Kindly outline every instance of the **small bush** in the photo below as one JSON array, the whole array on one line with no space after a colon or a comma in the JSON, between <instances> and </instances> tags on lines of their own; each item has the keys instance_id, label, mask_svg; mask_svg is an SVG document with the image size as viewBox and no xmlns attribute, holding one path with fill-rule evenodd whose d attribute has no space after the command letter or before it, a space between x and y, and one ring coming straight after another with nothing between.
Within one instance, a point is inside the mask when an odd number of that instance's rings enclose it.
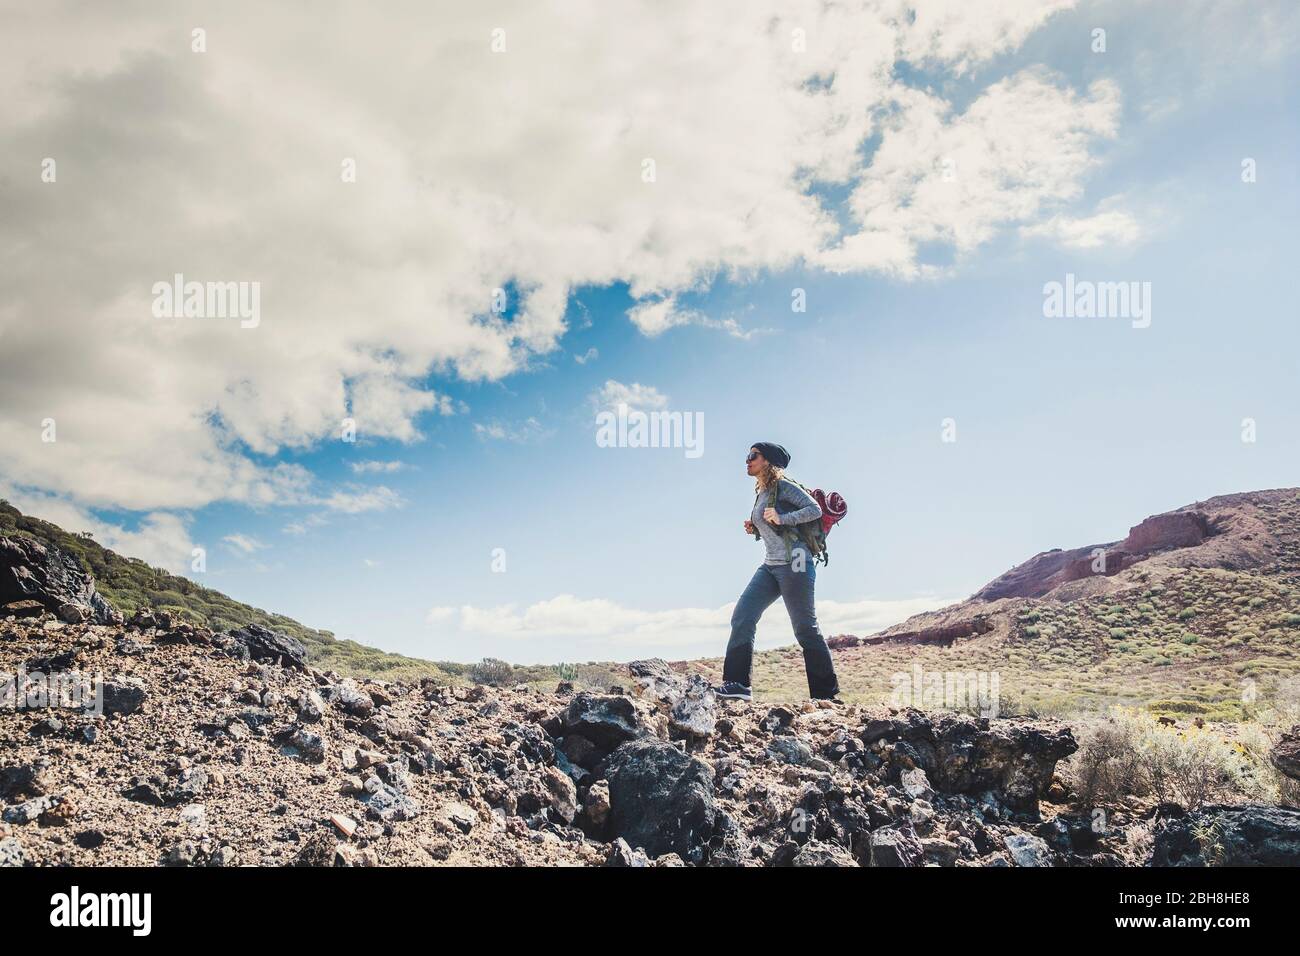
<instances>
[{"instance_id":1,"label":"small bush","mask_svg":"<svg viewBox=\"0 0 1300 956\"><path fill-rule=\"evenodd\" d=\"M466 676L475 683L496 686L502 686L515 683L514 667L507 662L498 659L484 658L483 660L468 667Z\"/></svg>"},{"instance_id":2,"label":"small bush","mask_svg":"<svg viewBox=\"0 0 1300 956\"><path fill-rule=\"evenodd\" d=\"M1097 725L1085 737L1070 765L1070 771L1081 805L1088 807L1114 805L1133 792L1139 778L1138 743L1138 730L1136 722L1130 718L1111 718Z\"/></svg>"},{"instance_id":3,"label":"small bush","mask_svg":"<svg viewBox=\"0 0 1300 956\"><path fill-rule=\"evenodd\" d=\"M1125 797L1148 797L1161 802L1173 802L1192 809L1242 791L1252 774L1246 754L1223 741L1212 732L1193 728L1182 731L1160 725L1152 715L1119 710L1088 732L1070 766L1076 789L1085 806L1114 804Z\"/></svg>"}]
</instances>

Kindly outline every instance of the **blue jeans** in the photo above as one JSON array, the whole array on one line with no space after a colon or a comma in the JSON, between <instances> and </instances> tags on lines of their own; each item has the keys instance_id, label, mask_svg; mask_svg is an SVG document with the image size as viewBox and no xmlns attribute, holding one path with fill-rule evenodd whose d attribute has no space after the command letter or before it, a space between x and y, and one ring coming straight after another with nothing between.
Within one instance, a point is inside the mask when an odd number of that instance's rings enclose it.
<instances>
[{"instance_id":1,"label":"blue jeans","mask_svg":"<svg viewBox=\"0 0 1300 956\"><path fill-rule=\"evenodd\" d=\"M727 648L723 673L723 681L734 681L749 687L751 681L752 659L757 624L764 611L779 597L783 599L794 629L795 636L803 651L810 696L814 698L829 698L838 694L839 689L829 649L820 631L816 618L814 600L815 564L809 559L804 561L802 571L794 571L791 564L760 566L736 604L731 621L731 635Z\"/></svg>"}]
</instances>

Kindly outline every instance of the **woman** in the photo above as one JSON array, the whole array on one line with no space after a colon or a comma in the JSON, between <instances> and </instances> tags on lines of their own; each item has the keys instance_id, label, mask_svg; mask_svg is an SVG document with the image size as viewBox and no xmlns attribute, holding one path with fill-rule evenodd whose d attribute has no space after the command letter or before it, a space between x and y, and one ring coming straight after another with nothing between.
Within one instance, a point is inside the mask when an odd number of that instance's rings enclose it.
<instances>
[{"instance_id":1,"label":"woman","mask_svg":"<svg viewBox=\"0 0 1300 956\"><path fill-rule=\"evenodd\" d=\"M782 475L791 457L781 445L761 442L752 446L746 459L748 474L756 479L756 498L750 518L743 523L747 533L758 536L765 545L766 556L734 608L723 673L723 683L714 689L717 697L750 701L752 656L758 618L780 596L784 602L803 653L811 698L832 699L840 692L830 653L818 626L814 606L815 565L805 546L792 535L794 542L791 546L779 529L821 517L822 511L816 500ZM777 489L775 507L770 507L773 487Z\"/></svg>"}]
</instances>

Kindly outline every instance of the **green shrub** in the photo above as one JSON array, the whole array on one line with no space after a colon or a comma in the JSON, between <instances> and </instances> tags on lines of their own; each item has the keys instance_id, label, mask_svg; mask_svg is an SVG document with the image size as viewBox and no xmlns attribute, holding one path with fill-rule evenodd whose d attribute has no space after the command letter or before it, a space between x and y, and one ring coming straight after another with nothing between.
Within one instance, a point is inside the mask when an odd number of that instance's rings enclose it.
<instances>
[{"instance_id":1,"label":"green shrub","mask_svg":"<svg viewBox=\"0 0 1300 956\"><path fill-rule=\"evenodd\" d=\"M467 676L476 683L494 686L505 686L516 682L514 666L500 659L485 658L481 661L469 666Z\"/></svg>"},{"instance_id":2,"label":"green shrub","mask_svg":"<svg viewBox=\"0 0 1300 956\"><path fill-rule=\"evenodd\" d=\"M1250 762L1241 750L1230 746L1209 730L1189 729L1182 731L1160 725L1153 715L1119 709L1084 734L1079 751L1067 767L1083 807L1112 805L1127 797L1149 797L1161 802L1174 802L1191 809L1245 790L1251 774Z\"/></svg>"}]
</instances>

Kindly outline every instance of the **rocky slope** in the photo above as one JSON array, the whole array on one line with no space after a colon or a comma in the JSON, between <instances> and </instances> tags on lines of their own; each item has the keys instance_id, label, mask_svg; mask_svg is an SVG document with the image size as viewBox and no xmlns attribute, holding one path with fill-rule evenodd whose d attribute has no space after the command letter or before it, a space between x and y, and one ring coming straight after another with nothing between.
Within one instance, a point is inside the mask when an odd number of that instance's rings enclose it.
<instances>
[{"instance_id":1,"label":"rocky slope","mask_svg":"<svg viewBox=\"0 0 1300 956\"><path fill-rule=\"evenodd\" d=\"M64 622L44 610L18 606L0 621L0 672L103 674L102 714L70 709L0 709L0 861L8 865L553 865L1042 866L1199 862L1196 821L1180 815L1153 826L1137 815L1115 810L1100 828L1095 812L1074 806L1053 770L1077 746L1069 727L1025 720L986 720L830 704L767 708L716 702L703 683L657 660L631 664L625 693L441 687L435 682L356 682L311 668L292 639L258 627L224 635L143 613L126 625ZM1236 807L1225 810L1227 846L1269 862L1300 860L1300 810Z\"/></svg>"},{"instance_id":2,"label":"rocky slope","mask_svg":"<svg viewBox=\"0 0 1300 956\"><path fill-rule=\"evenodd\" d=\"M224 633L143 607L126 620L59 549L0 540L0 573L7 602L0 607L0 865L547 865L946 866L1300 864L1300 809L1248 805L1210 806L1190 814L1171 806L1082 806L1054 770L1078 747L1072 728L1057 721L983 718L824 702L768 707L716 701L695 666L644 660L627 666L624 686L598 693L572 688L453 686L436 678L358 681L316 668L297 638L255 622ZM1295 729L1272 758L1281 773L1297 775Z\"/></svg>"},{"instance_id":3,"label":"rocky slope","mask_svg":"<svg viewBox=\"0 0 1300 956\"><path fill-rule=\"evenodd\" d=\"M337 639L329 632L309 627L282 614L266 612L138 559L124 557L96 543L88 533L74 533L24 513L0 498L0 606L24 595L34 582L15 579L10 572L15 563L34 571L43 582L52 573L55 585L46 590L68 596L82 584L73 583L86 571L101 601L128 615L145 606L169 612L175 617L223 631L253 623L276 628L302 642L316 665L358 675L383 673L392 676L453 676L436 662L424 661L386 652L351 641ZM30 554L12 554L35 550L58 555L57 566L42 567L44 559L33 560ZM87 594L77 599L99 611Z\"/></svg>"}]
</instances>

